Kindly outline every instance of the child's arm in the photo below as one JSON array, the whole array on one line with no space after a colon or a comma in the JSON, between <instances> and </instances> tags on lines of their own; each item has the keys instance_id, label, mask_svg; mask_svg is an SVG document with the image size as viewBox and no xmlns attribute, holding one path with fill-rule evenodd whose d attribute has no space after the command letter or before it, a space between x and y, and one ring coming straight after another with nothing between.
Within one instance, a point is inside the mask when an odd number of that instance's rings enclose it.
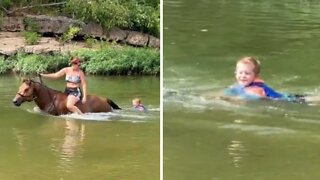
<instances>
[{"instance_id":1,"label":"child's arm","mask_svg":"<svg viewBox=\"0 0 320 180\"><path fill-rule=\"evenodd\" d=\"M237 96L241 94L242 92L240 91L244 90L240 87L236 85L232 85L230 86L224 90L224 94L227 96Z\"/></svg>"}]
</instances>

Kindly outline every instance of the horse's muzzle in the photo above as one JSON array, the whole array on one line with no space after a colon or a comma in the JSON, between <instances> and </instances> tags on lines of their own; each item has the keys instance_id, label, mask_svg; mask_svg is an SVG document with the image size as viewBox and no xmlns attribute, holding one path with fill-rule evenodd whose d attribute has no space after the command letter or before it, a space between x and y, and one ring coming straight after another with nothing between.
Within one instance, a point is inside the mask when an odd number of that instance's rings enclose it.
<instances>
[{"instance_id":1,"label":"horse's muzzle","mask_svg":"<svg viewBox=\"0 0 320 180\"><path fill-rule=\"evenodd\" d=\"M19 101L15 99L14 98L13 103L15 106L20 106L21 105L21 101Z\"/></svg>"}]
</instances>

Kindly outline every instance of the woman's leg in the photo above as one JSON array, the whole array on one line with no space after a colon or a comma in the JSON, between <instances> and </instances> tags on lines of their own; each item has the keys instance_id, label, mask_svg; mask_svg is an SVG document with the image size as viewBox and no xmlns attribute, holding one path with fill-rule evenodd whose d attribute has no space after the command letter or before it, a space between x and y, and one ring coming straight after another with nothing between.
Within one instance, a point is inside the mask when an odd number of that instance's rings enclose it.
<instances>
[{"instance_id":1,"label":"woman's leg","mask_svg":"<svg viewBox=\"0 0 320 180\"><path fill-rule=\"evenodd\" d=\"M72 95L68 95L67 102L66 107L67 105L68 110L74 113L76 113L83 114L79 108L75 106L76 103L79 99L76 97Z\"/></svg>"}]
</instances>

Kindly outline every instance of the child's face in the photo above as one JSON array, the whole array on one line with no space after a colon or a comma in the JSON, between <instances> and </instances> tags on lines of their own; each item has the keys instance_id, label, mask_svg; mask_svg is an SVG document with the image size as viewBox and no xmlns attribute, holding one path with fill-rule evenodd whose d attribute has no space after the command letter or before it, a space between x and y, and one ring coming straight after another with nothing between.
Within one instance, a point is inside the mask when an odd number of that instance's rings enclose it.
<instances>
[{"instance_id":1,"label":"child's face","mask_svg":"<svg viewBox=\"0 0 320 180\"><path fill-rule=\"evenodd\" d=\"M138 106L139 105L139 101L135 100L133 100L132 103L133 106Z\"/></svg>"},{"instance_id":2,"label":"child's face","mask_svg":"<svg viewBox=\"0 0 320 180\"><path fill-rule=\"evenodd\" d=\"M250 64L242 63L238 63L236 67L235 76L238 83L239 84L243 86L247 86L251 83L253 82L256 77L256 75L254 71L254 65L249 63Z\"/></svg>"}]
</instances>

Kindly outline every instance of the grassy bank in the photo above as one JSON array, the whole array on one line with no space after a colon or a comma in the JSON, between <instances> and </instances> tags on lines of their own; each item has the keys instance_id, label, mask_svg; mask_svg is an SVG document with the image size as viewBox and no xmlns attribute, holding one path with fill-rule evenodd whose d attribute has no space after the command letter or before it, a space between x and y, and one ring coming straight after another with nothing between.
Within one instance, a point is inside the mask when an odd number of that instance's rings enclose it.
<instances>
[{"instance_id":1,"label":"grassy bank","mask_svg":"<svg viewBox=\"0 0 320 180\"><path fill-rule=\"evenodd\" d=\"M42 72L54 72L64 67L69 66L69 61L72 56L77 56L83 59L81 67L85 72L86 74L109 75L159 75L160 71L160 53L158 50L126 47L124 48L109 47L98 50L83 50L75 51L70 54L55 54L51 55L35 54L28 54L18 53L17 55L6 58L0 55L0 74L8 73L11 71L17 72L21 74L34 74Z\"/></svg>"}]
</instances>

